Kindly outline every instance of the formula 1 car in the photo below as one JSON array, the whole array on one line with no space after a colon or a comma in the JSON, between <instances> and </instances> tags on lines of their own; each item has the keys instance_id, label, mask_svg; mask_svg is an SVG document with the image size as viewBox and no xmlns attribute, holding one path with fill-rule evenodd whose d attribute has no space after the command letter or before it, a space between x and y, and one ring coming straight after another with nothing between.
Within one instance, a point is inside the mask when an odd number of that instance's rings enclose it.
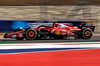
<instances>
[{"instance_id":1,"label":"formula 1 car","mask_svg":"<svg viewBox=\"0 0 100 66\"><path fill-rule=\"evenodd\" d=\"M10 33L6 33L4 36L4 38L16 38L18 40L23 40L25 38L27 40L42 39L80 39L78 38L86 39L90 39L92 37L94 30L95 26L94 26L91 24L85 24L85 23L77 27L78 26L73 26L65 24L59 23L53 23L53 26L45 25L41 25L36 28L37 29L28 28L24 30L25 29L19 28L14 31L15 32Z\"/></svg>"}]
</instances>

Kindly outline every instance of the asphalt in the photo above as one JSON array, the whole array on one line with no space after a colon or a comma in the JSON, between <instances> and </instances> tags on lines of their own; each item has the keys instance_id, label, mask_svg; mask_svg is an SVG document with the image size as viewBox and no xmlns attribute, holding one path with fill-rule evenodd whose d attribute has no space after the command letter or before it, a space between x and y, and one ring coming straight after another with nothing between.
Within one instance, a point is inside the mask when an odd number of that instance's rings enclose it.
<instances>
[{"instance_id":1,"label":"asphalt","mask_svg":"<svg viewBox=\"0 0 100 66\"><path fill-rule=\"evenodd\" d=\"M57 43L70 42L100 42L100 36L94 36L96 37L92 37L90 40L80 39L66 40L23 40L9 39L0 39L0 44L14 44L12 43L16 44L14 43L18 44L23 43L29 44L27 43Z\"/></svg>"}]
</instances>

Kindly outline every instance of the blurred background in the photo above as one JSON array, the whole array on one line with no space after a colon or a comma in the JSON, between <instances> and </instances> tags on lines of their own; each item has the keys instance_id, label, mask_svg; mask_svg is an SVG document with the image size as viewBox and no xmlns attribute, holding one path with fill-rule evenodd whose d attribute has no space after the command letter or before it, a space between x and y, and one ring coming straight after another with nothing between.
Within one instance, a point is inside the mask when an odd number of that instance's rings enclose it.
<instances>
[{"instance_id":1,"label":"blurred background","mask_svg":"<svg viewBox=\"0 0 100 66\"><path fill-rule=\"evenodd\" d=\"M0 0L0 20L92 20L93 24L94 25L96 26L95 31L95 33L100 33L100 29L99 31L100 27L100 0ZM0 21L2 25L2 23L4 21Z\"/></svg>"}]
</instances>

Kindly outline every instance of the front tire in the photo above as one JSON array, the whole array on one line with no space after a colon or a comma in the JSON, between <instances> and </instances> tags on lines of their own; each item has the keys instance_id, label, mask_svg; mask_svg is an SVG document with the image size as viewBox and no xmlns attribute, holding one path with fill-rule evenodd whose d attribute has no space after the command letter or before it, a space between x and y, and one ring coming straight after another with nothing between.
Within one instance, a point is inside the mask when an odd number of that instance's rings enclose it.
<instances>
[{"instance_id":1,"label":"front tire","mask_svg":"<svg viewBox=\"0 0 100 66\"><path fill-rule=\"evenodd\" d=\"M26 28L25 35L26 40L32 40L36 39L37 35L37 32L33 29L29 29L31 28L27 29Z\"/></svg>"}]
</instances>

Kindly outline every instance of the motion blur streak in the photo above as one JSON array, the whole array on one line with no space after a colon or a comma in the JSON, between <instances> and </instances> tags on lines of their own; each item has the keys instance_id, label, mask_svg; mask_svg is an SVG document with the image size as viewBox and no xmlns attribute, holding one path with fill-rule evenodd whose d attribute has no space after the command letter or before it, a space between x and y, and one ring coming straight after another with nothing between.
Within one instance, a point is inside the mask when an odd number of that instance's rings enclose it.
<instances>
[{"instance_id":1,"label":"motion blur streak","mask_svg":"<svg viewBox=\"0 0 100 66\"><path fill-rule=\"evenodd\" d=\"M100 66L100 42L71 42L67 43L33 43L25 44L27 43L13 44L0 44L0 66L67 66L65 65L70 66ZM30 51L31 49L31 53Z\"/></svg>"},{"instance_id":2,"label":"motion blur streak","mask_svg":"<svg viewBox=\"0 0 100 66\"><path fill-rule=\"evenodd\" d=\"M21 21L15 21L13 22L12 23L12 27L11 25L12 29L16 30L14 29L16 29L20 27L24 29L25 29L29 26L27 26L27 22Z\"/></svg>"}]
</instances>

